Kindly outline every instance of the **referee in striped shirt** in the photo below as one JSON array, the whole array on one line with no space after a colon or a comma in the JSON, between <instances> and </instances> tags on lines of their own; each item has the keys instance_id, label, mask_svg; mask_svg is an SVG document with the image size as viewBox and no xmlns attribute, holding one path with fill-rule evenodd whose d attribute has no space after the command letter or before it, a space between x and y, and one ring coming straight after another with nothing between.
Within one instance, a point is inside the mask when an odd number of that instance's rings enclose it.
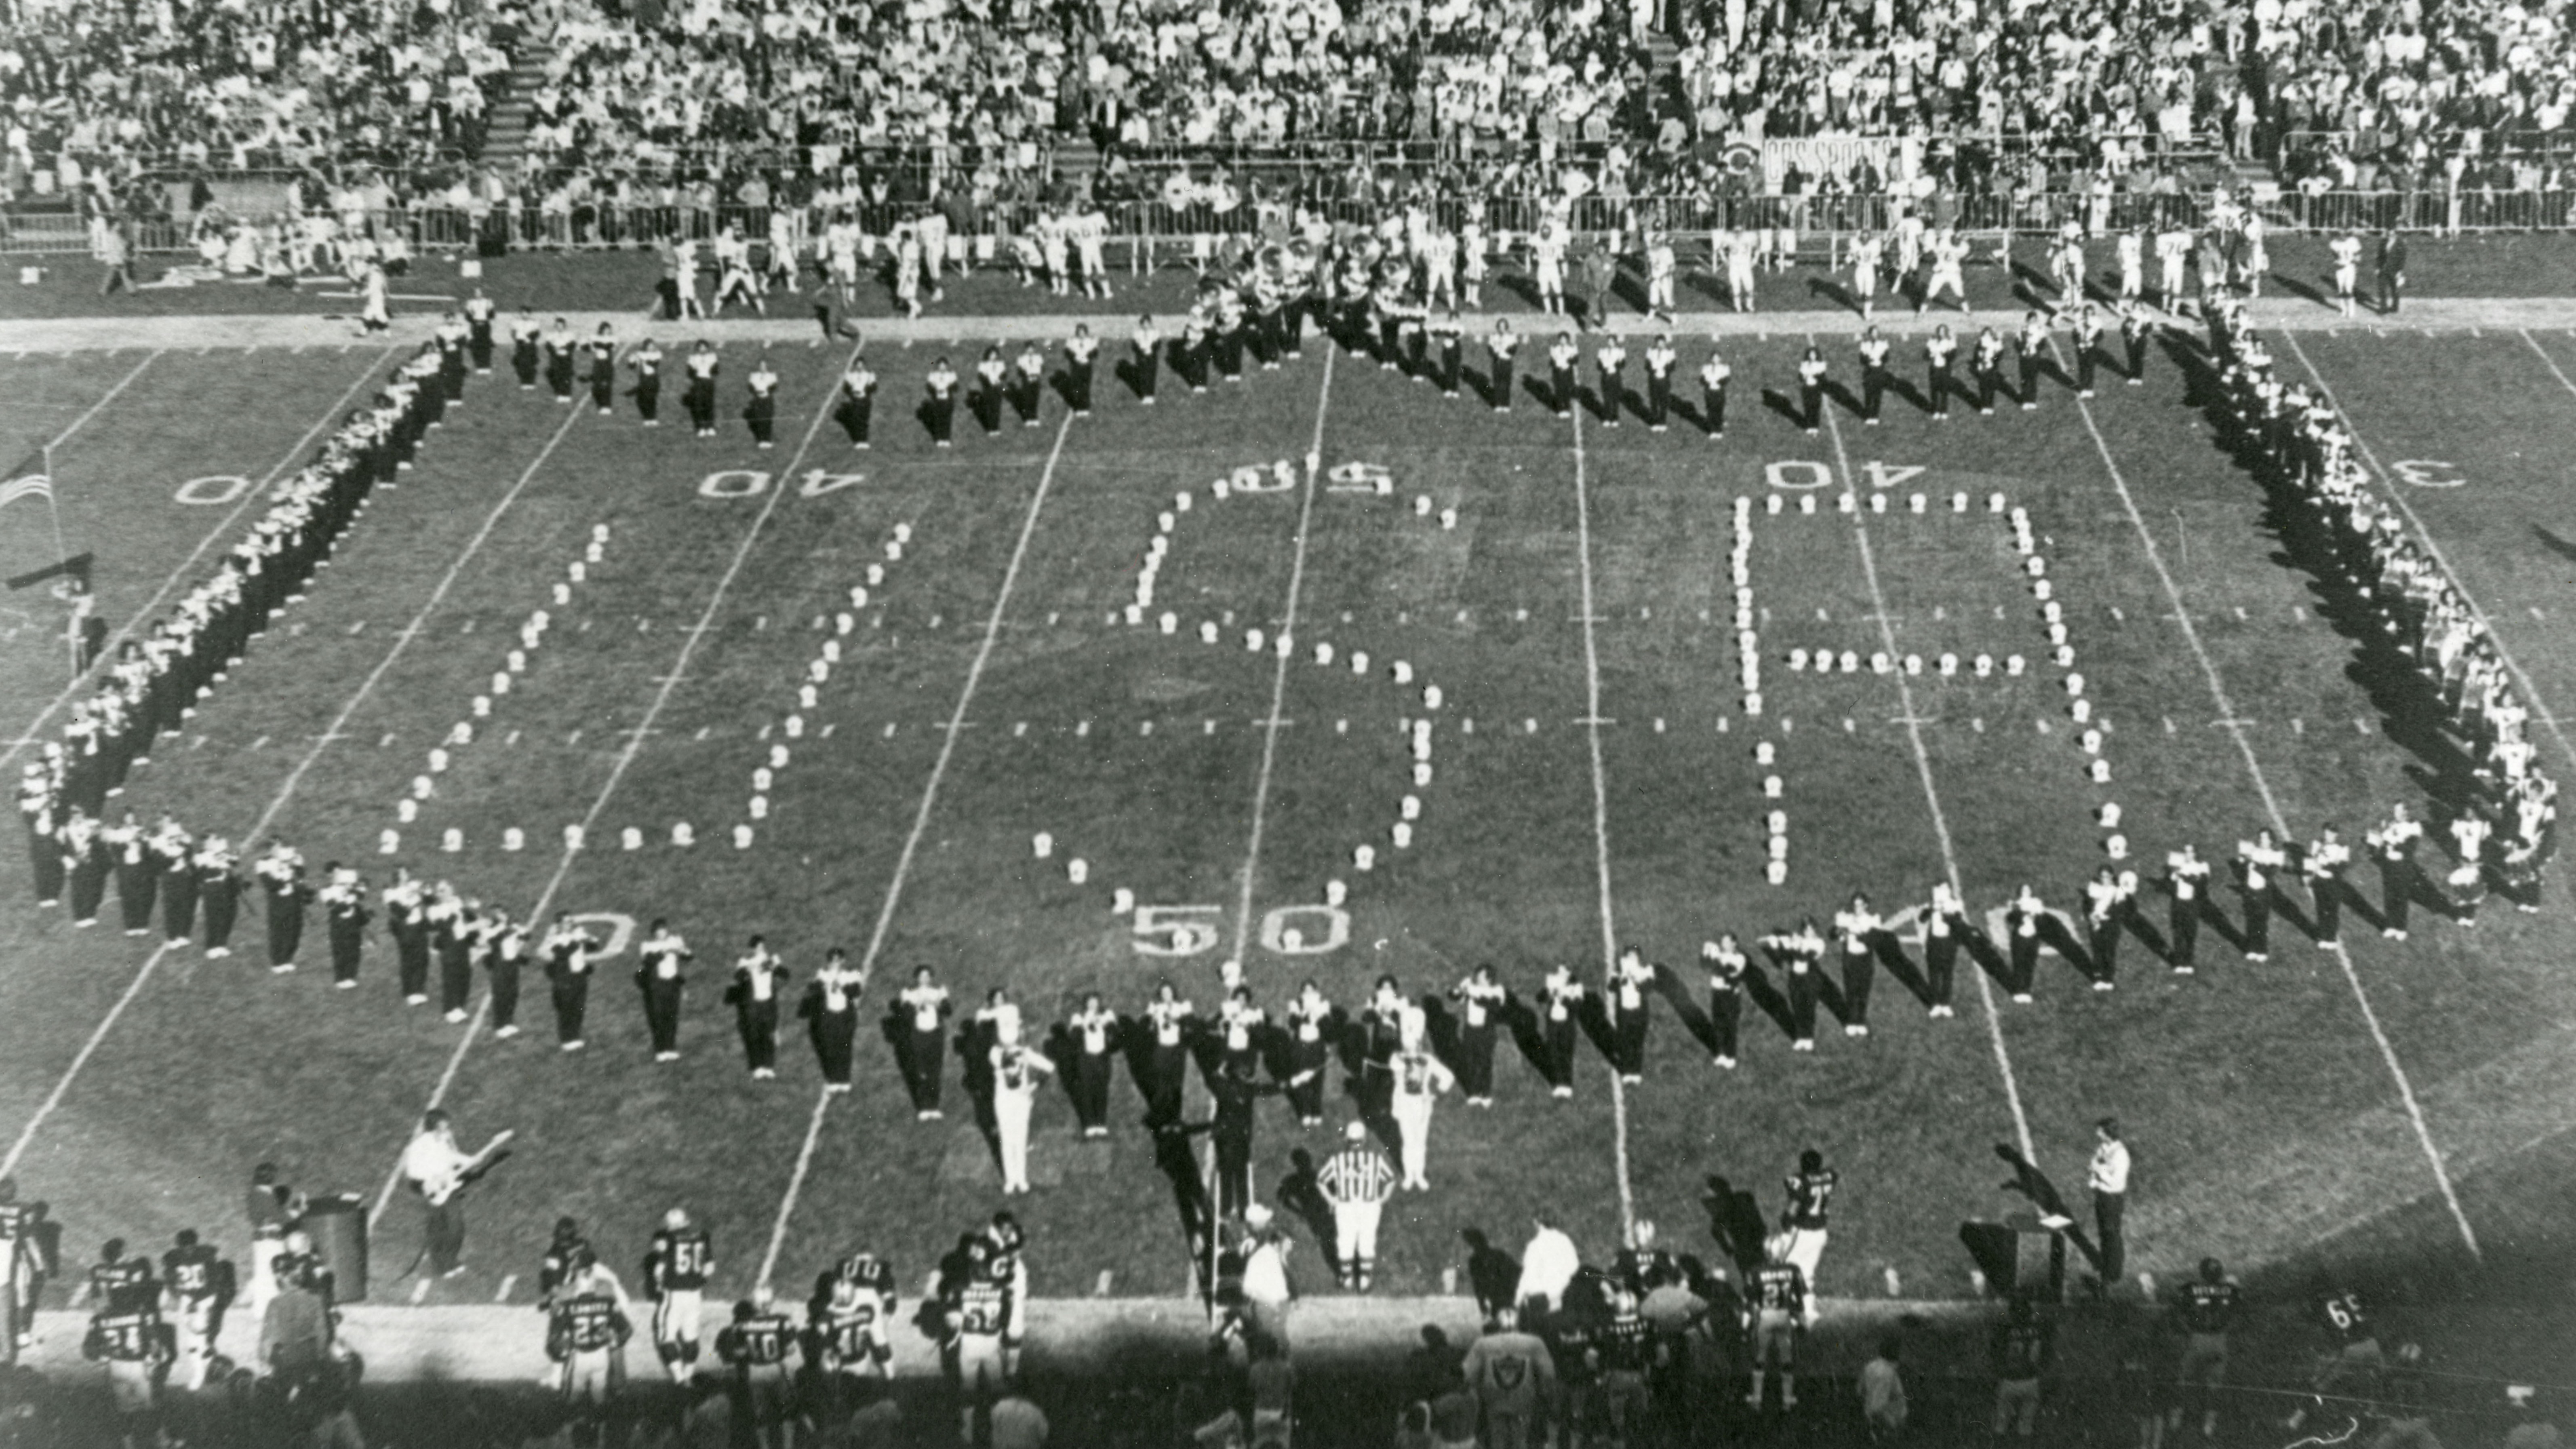
<instances>
[{"instance_id":1,"label":"referee in striped shirt","mask_svg":"<svg viewBox=\"0 0 2576 1449\"><path fill-rule=\"evenodd\" d=\"M1327 1159L1317 1174L1320 1190L1331 1205L1336 1228L1335 1268L1342 1287L1364 1292L1371 1288L1383 1205L1392 1192L1396 1177L1394 1166L1382 1150L1370 1143L1365 1123L1353 1121L1345 1128L1346 1146Z\"/></svg>"}]
</instances>

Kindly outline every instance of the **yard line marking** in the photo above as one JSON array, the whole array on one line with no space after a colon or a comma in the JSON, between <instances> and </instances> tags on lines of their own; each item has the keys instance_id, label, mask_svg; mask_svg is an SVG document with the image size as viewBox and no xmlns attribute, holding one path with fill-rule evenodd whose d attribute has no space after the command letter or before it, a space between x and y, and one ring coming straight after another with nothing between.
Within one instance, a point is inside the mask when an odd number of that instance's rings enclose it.
<instances>
[{"instance_id":1,"label":"yard line marking","mask_svg":"<svg viewBox=\"0 0 2576 1449\"><path fill-rule=\"evenodd\" d=\"M226 536L245 511L264 498L270 486L292 466L319 433L337 419L352 397L369 382L378 365L392 356L394 349L390 348L360 372L356 380L288 451L278 464L200 539L195 548L165 579L148 601L108 638L99 651L101 659L115 658L116 646L150 618L218 536ZM23 730L28 738L13 742L0 756L0 766L6 766L39 732L43 724L77 695L88 678L84 675L57 694Z\"/></svg>"},{"instance_id":2,"label":"yard line marking","mask_svg":"<svg viewBox=\"0 0 2576 1449\"><path fill-rule=\"evenodd\" d=\"M688 631L676 661L653 698L639 726L630 732L607 778L579 823L582 838L593 836L597 822L680 681L703 632ZM712 618L743 568L756 541L779 504L792 490L782 486L770 489L761 511L744 535L708 601L700 622ZM490 999L487 992L478 1004L423 1110L440 1107L488 1018ZM567 847L559 852L558 864L526 916L529 921L542 920L580 854ZM831 409L828 398L820 404L785 472L792 475ZM381 1217L402 1180L399 1159L369 1211L370 1226ZM576 407L556 433L557 442L583 410Z\"/></svg>"},{"instance_id":3,"label":"yard line marking","mask_svg":"<svg viewBox=\"0 0 2576 1449\"><path fill-rule=\"evenodd\" d=\"M1952 838L1923 739L1922 725L1905 672L1893 674L1906 718L1905 727L1951 890L1963 899L1966 894ZM1992 1054L1998 1068L2023 1158L2035 1160L2036 1150L1987 971L1971 971L1978 988ZM1852 513L1854 534L1872 600L1875 605L1883 648L1893 657L1899 656L1888 604L1876 567L1864 512ZM1824 411L1846 489L1858 491L1836 414L1829 406Z\"/></svg>"},{"instance_id":4,"label":"yard line marking","mask_svg":"<svg viewBox=\"0 0 2576 1449\"><path fill-rule=\"evenodd\" d=\"M161 353L161 349L153 349L107 392L64 429L46 446L50 449L61 449L72 436L116 399Z\"/></svg>"},{"instance_id":5,"label":"yard line marking","mask_svg":"<svg viewBox=\"0 0 2576 1449\"><path fill-rule=\"evenodd\" d=\"M1601 743L1601 681L1594 620L1596 613L1589 526L1588 463L1583 443L1582 408L1572 410L1572 440L1578 528L1578 555L1587 702L1585 719L1592 787L1596 877L1605 974L1618 960L1612 898L1605 763ZM1629 1133L1623 1082L1615 1062L1609 1069L1614 1131L1614 1158L1624 1241L1634 1242L1636 1215L1629 1157Z\"/></svg>"},{"instance_id":6,"label":"yard line marking","mask_svg":"<svg viewBox=\"0 0 2576 1449\"><path fill-rule=\"evenodd\" d=\"M2177 613L2177 621L2209 687L2213 699L2255 785L2274 830L2283 839L2293 834L2238 721L2239 716L2217 669L2183 607L2180 592L2093 415L2090 404L2078 398L2077 407L2147 557ZM2437 1184L2472 1259L2483 1260L2482 1252L2409 1078L2369 998L2347 949L2338 942L2326 947L2338 963L2395 1086ZM2294 353L2298 343L2285 332Z\"/></svg>"},{"instance_id":7,"label":"yard line marking","mask_svg":"<svg viewBox=\"0 0 2576 1449\"><path fill-rule=\"evenodd\" d=\"M1293 654L1283 646L1276 660L1271 700L1264 727L1263 751L1257 773L1252 815L1238 898L1237 923L1230 959L1240 963L1248 940L1257 873L1266 822L1266 804L1274 766L1285 688ZM1320 459L1337 348L1327 347L1310 446L1285 605L1277 631L1283 641L1293 635L1301 594Z\"/></svg>"},{"instance_id":8,"label":"yard line marking","mask_svg":"<svg viewBox=\"0 0 2576 1449\"><path fill-rule=\"evenodd\" d=\"M966 717L998 640L1004 617L1068 439L1072 415L1066 414L1042 470L978 646L953 709L914 818L903 845L858 968L863 979L871 973L881 951L962 732L954 727ZM755 1281L758 1285L769 1285L833 1094L819 1090L806 1138L781 1201Z\"/></svg>"}]
</instances>

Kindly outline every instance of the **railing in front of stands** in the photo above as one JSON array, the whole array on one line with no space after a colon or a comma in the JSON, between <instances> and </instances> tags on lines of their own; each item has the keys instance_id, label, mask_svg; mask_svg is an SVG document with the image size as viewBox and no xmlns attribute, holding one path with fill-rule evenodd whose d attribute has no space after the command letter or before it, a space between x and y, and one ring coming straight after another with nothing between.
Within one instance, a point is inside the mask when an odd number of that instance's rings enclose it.
<instances>
[{"instance_id":1,"label":"railing in front of stands","mask_svg":"<svg viewBox=\"0 0 2576 1449\"><path fill-rule=\"evenodd\" d=\"M417 251L498 254L516 251L640 248L671 237L710 240L730 226L755 239L766 237L774 208L586 205L571 209L474 211L428 205L365 214L365 223L380 236L399 230ZM2267 221L2281 231L2398 230L2447 233L2564 230L2576 222L2576 191L2284 192L2259 206ZM1588 196L1571 203L1571 227L1581 235L1625 233L1632 249L1639 226L1700 238L1718 230L1785 229L1811 239L1888 229L1894 216L1889 197L1815 195L1718 198ZM2049 193L1932 198L1930 222L1978 235L2055 233L2070 218L2096 237L2135 226L2203 225L2210 215L2206 198L2190 194ZM1224 238L1259 234L1269 214L1246 205L1221 213L1205 205L1174 207L1157 200L1109 205L1114 245L1130 253L1147 246L1170 256L1213 250ZM1441 203L1442 222L1456 228L1474 216L1499 249L1537 230L1552 203L1535 198L1492 197ZM1033 204L988 208L976 226L952 231L950 243L978 262L1007 261L1041 211ZM0 255L43 255L89 251L88 229L68 214L19 218L0 238ZM136 225L137 250L157 254L195 251L190 225L172 221ZM857 209L862 228L879 239L922 208L882 204ZM1382 211L1369 203L1327 203L1323 209L1329 219L1373 223ZM810 244L828 217L791 211L792 227Z\"/></svg>"}]
</instances>

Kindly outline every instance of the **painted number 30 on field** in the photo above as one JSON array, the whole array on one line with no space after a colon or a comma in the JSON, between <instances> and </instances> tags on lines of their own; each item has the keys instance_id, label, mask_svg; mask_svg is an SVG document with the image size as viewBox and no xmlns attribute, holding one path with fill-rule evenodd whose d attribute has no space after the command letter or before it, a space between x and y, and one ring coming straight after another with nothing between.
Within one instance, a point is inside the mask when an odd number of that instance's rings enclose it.
<instances>
[{"instance_id":1,"label":"painted number 30 on field","mask_svg":"<svg viewBox=\"0 0 2576 1449\"><path fill-rule=\"evenodd\" d=\"M1224 908L1216 905L1139 906L1134 913L1132 944L1137 954L1158 957L1185 957L1201 954L1217 946ZM1346 910L1316 903L1278 907L1264 914L1259 937L1264 950L1285 955L1323 954L1348 944L1351 921Z\"/></svg>"}]
</instances>

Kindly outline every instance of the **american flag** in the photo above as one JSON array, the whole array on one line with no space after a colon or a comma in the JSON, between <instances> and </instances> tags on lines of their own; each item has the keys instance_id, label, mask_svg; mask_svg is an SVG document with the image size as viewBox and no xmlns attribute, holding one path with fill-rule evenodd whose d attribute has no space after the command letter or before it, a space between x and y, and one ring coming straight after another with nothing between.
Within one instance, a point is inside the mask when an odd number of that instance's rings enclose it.
<instances>
[{"instance_id":1,"label":"american flag","mask_svg":"<svg viewBox=\"0 0 2576 1449\"><path fill-rule=\"evenodd\" d=\"M5 481L0 481L0 508L25 497L40 497L50 501L54 497L45 450L39 448L6 472Z\"/></svg>"}]
</instances>

